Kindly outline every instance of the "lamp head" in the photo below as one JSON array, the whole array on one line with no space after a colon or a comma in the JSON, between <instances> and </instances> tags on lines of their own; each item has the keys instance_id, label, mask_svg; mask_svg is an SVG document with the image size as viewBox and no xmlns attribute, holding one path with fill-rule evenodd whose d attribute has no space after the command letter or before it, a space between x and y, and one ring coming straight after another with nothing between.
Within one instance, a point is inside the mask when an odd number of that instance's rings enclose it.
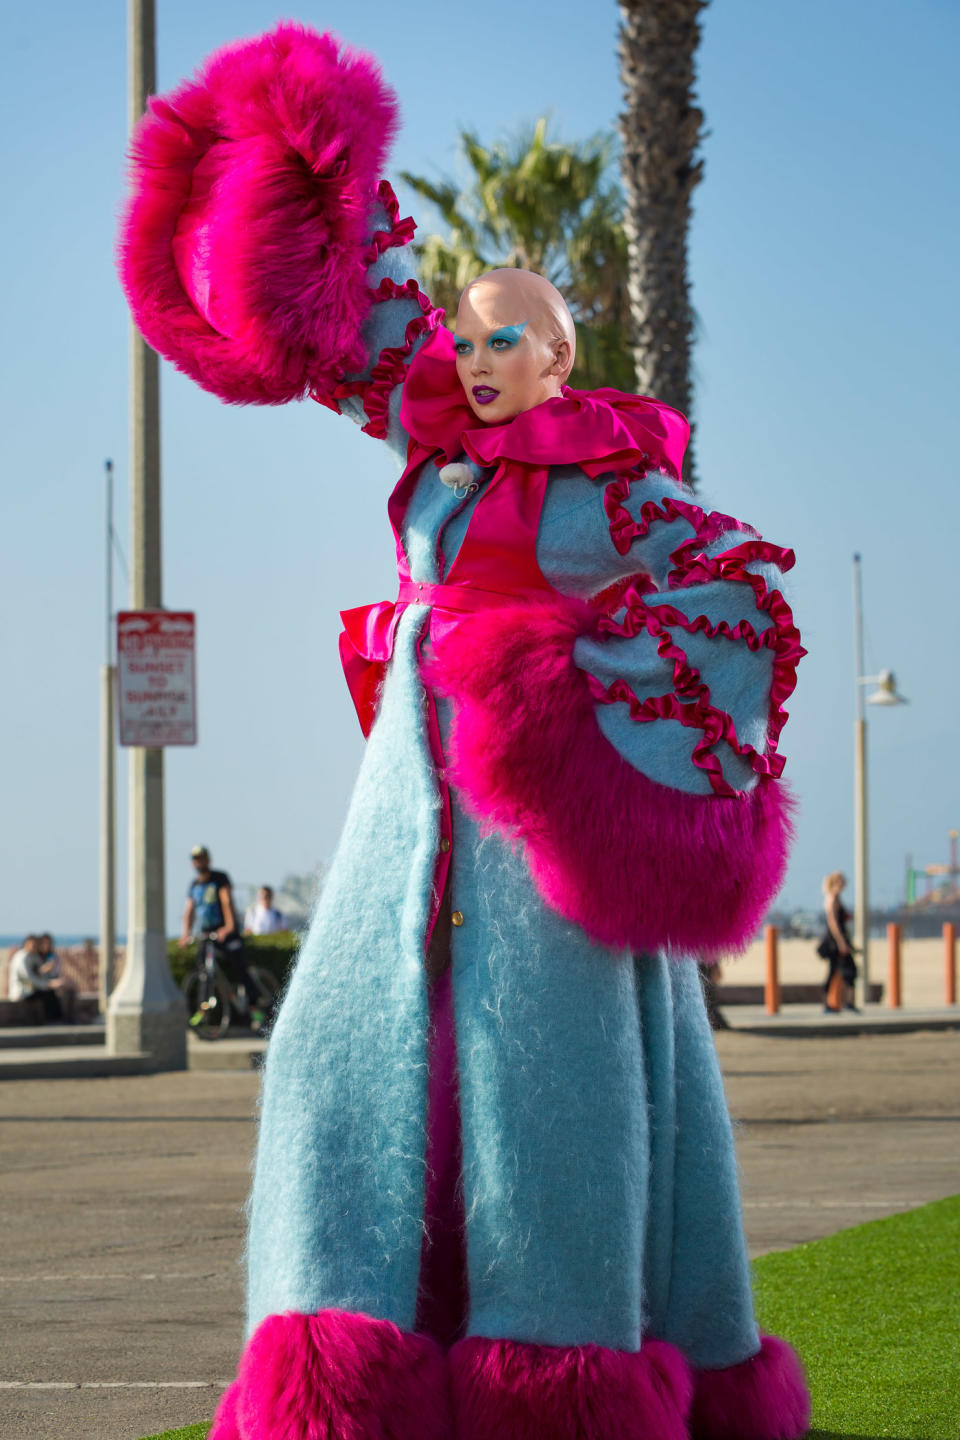
<instances>
[{"instance_id":1,"label":"lamp head","mask_svg":"<svg viewBox=\"0 0 960 1440\"><path fill-rule=\"evenodd\" d=\"M883 670L877 678L877 689L871 694L866 697L866 703L878 706L891 706L909 703L906 698L898 693L894 673L889 670Z\"/></svg>"}]
</instances>

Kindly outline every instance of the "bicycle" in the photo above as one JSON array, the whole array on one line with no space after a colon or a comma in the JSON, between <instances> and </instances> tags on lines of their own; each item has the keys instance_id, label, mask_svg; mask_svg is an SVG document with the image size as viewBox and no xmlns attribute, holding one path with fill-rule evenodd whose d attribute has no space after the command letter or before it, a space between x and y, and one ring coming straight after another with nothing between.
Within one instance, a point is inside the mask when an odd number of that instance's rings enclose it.
<instances>
[{"instance_id":1,"label":"bicycle","mask_svg":"<svg viewBox=\"0 0 960 1440\"><path fill-rule=\"evenodd\" d=\"M220 956L226 953L226 948L217 941L215 930L203 934L200 940L194 969L185 976L180 988L186 1004L189 1029L202 1040L211 1041L224 1038L232 1022L252 1021L254 1009L271 1009L279 988L277 978L263 966L247 965L247 970L259 989L256 1006L251 1006L246 987L242 981L233 985L220 963Z\"/></svg>"}]
</instances>

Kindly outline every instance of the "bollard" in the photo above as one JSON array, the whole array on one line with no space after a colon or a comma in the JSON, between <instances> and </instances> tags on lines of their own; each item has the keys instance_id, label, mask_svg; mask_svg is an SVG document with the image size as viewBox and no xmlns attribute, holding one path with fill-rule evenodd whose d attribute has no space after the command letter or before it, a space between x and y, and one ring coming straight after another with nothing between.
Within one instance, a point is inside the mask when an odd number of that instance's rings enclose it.
<instances>
[{"instance_id":1,"label":"bollard","mask_svg":"<svg viewBox=\"0 0 960 1440\"><path fill-rule=\"evenodd\" d=\"M956 925L952 922L945 922L943 928L945 971L945 1003L949 1006L956 1005L957 974L956 953Z\"/></svg>"},{"instance_id":2,"label":"bollard","mask_svg":"<svg viewBox=\"0 0 960 1440\"><path fill-rule=\"evenodd\" d=\"M887 926L889 960L888 1001L890 1008L901 1008L901 935L899 923L890 922Z\"/></svg>"},{"instance_id":3,"label":"bollard","mask_svg":"<svg viewBox=\"0 0 960 1440\"><path fill-rule=\"evenodd\" d=\"M779 928L774 925L765 925L766 970L765 991L765 1005L766 1013L772 1015L780 1011L780 987L778 967L778 950Z\"/></svg>"}]
</instances>

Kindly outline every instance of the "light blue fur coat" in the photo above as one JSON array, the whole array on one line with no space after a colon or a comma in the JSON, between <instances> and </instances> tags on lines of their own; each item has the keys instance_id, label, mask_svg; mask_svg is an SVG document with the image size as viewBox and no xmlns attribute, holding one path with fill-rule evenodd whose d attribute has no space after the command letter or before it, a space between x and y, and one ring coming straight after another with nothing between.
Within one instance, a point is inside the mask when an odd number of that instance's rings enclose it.
<instances>
[{"instance_id":1,"label":"light blue fur coat","mask_svg":"<svg viewBox=\"0 0 960 1440\"><path fill-rule=\"evenodd\" d=\"M459 1065L470 1302L469 1333L556 1345L589 1343L636 1351L647 1334L673 1342L699 1367L727 1367L757 1352L731 1127L696 967L692 960L610 952L543 905L522 856L496 834L483 836L453 795L451 897L466 922L452 933L452 977ZM415 651L428 611L406 609L338 849L270 1042L249 1221L248 1329L275 1311L357 1310L413 1329L424 1224L428 1005L423 953L440 827L441 800L427 738L426 703ZM545 578L567 595L589 596L636 569L665 573L669 552L693 531L683 521L651 531L642 553L617 554L602 505L603 483L568 465L550 474L536 554ZM688 635L688 653L742 737L762 749L769 704L770 654ZM606 705L597 712L605 736L639 769L662 784L705 794L707 779L689 760L696 735L670 721L634 725L624 705ZM404 538L414 581L436 582L437 542L452 561L487 479L464 508L427 465L407 510ZM670 690L672 670L648 635L633 639L579 640L576 661L603 681L625 675L639 698ZM716 582L668 598L733 624L747 612L746 586ZM414 309L402 299L374 307L366 336L371 357L397 340ZM628 508L681 491L658 472L633 488ZM369 274L406 280L405 256L388 249ZM754 782L744 763L728 752L723 769L740 789ZM405 453L396 387L388 443ZM441 733L449 732L450 710L440 703ZM362 421L356 399L341 407Z\"/></svg>"}]
</instances>

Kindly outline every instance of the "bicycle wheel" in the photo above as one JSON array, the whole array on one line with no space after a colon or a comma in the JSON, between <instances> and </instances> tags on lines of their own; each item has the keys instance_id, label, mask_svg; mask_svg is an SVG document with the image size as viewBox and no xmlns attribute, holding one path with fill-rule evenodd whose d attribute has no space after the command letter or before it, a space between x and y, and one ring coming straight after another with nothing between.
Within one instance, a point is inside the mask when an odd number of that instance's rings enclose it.
<instances>
[{"instance_id":1,"label":"bicycle wheel","mask_svg":"<svg viewBox=\"0 0 960 1440\"><path fill-rule=\"evenodd\" d=\"M206 1042L223 1038L230 1025L230 990L219 977L212 979L205 971L195 971L185 978L182 989L187 1009L189 1030Z\"/></svg>"},{"instance_id":2,"label":"bicycle wheel","mask_svg":"<svg viewBox=\"0 0 960 1440\"><path fill-rule=\"evenodd\" d=\"M250 1010L250 1026L252 1033L266 1037L271 1027L275 1013L275 1005L279 984L272 972L263 967L249 966L249 972L257 987L257 998Z\"/></svg>"},{"instance_id":3,"label":"bicycle wheel","mask_svg":"<svg viewBox=\"0 0 960 1440\"><path fill-rule=\"evenodd\" d=\"M279 983L275 975L269 970L264 967L253 965L248 967L251 975L259 988L261 998L272 1005L276 998L279 988Z\"/></svg>"}]
</instances>

